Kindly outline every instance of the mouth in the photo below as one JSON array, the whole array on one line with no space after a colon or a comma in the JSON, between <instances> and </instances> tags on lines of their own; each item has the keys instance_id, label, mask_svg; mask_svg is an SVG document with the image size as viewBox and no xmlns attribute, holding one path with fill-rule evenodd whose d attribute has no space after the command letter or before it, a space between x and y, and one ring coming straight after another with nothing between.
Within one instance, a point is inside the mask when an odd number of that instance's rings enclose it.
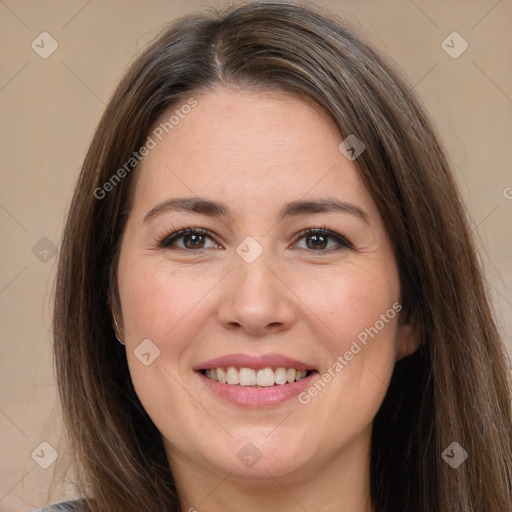
<instances>
[{"instance_id":1,"label":"mouth","mask_svg":"<svg viewBox=\"0 0 512 512\"><path fill-rule=\"evenodd\" d=\"M259 369L244 367L231 367L219 367L200 370L200 373L210 380L233 386L264 388L285 385L300 381L311 375L316 370L302 370L294 368L278 367L277 368L267 367Z\"/></svg>"},{"instance_id":2,"label":"mouth","mask_svg":"<svg viewBox=\"0 0 512 512\"><path fill-rule=\"evenodd\" d=\"M310 364L277 354L269 354L257 356L251 356L243 354L234 354L227 356L223 356L200 364L193 369L206 386L215 396L239 406L246 407L261 407L276 406L296 396L310 385L315 377L319 372Z\"/></svg>"}]
</instances>

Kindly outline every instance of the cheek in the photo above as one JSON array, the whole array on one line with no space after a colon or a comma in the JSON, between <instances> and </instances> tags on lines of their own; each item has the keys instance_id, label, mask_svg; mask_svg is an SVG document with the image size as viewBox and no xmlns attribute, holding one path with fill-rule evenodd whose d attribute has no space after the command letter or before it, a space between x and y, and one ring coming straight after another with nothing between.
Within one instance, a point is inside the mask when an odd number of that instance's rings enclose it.
<instances>
[{"instance_id":1,"label":"cheek","mask_svg":"<svg viewBox=\"0 0 512 512\"><path fill-rule=\"evenodd\" d=\"M131 378L137 394L146 411L161 431L169 430L169 417L179 418L183 410L196 407L186 390L190 373L189 356L194 351L194 339L198 338L205 327L205 319L211 316L207 293L219 279L205 273L200 274L189 270L181 271L169 268L165 261L156 261L150 258L129 257L119 265L120 273L119 286L126 337L127 357ZM150 339L160 349L157 358L147 366L136 356L142 340ZM195 426L200 428L200 420L195 418ZM185 435L178 427L176 435Z\"/></svg>"},{"instance_id":2,"label":"cheek","mask_svg":"<svg viewBox=\"0 0 512 512\"><path fill-rule=\"evenodd\" d=\"M200 323L196 321L198 316L207 304L207 300L203 300L212 286L212 279L205 273L200 275L188 270L181 271L167 268L162 264L149 261L133 259L129 262L131 271L124 272L125 277L120 283L120 293L123 310L123 319L127 335L127 342L136 343L139 339L149 338L160 344L169 339L175 340L179 349L179 340L183 340L183 332L186 326L187 337L193 336L195 325L199 331ZM120 264L120 275L123 269Z\"/></svg>"},{"instance_id":3,"label":"cheek","mask_svg":"<svg viewBox=\"0 0 512 512\"><path fill-rule=\"evenodd\" d=\"M308 307L315 312L321 326L325 326L323 342L325 348L330 355L320 375L321 382L307 390L300 400L302 404L315 410L314 415L322 416L326 424L337 424L340 429L340 420L347 432L355 432L369 423L377 411L385 395L394 367L397 351L397 335L400 291L397 272L392 264L387 266L375 261L374 265L347 265L343 271L316 281L315 286L306 294ZM350 414L340 414L341 410L350 411Z\"/></svg>"},{"instance_id":4,"label":"cheek","mask_svg":"<svg viewBox=\"0 0 512 512\"><path fill-rule=\"evenodd\" d=\"M302 293L308 305L327 329L331 351L337 354L342 353L350 346L352 340L362 333L361 338L364 339L364 333L378 322L377 328L382 337L393 338L397 327L390 321L397 315L393 305L398 302L400 294L397 273L393 265L389 265L388 269L379 261L363 264L351 264L340 270L332 272L314 280L307 279L303 280L305 287ZM384 321L381 320L381 315L385 315ZM389 315L385 313L391 309Z\"/></svg>"}]
</instances>

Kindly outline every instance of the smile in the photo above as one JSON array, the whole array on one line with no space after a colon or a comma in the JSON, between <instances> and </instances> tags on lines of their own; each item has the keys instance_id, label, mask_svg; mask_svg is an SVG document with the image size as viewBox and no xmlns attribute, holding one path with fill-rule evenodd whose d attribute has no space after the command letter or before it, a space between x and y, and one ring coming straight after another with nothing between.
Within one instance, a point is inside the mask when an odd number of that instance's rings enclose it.
<instances>
[{"instance_id":1,"label":"smile","mask_svg":"<svg viewBox=\"0 0 512 512\"><path fill-rule=\"evenodd\" d=\"M231 366L226 368L219 367L212 369L203 370L205 376L213 381L217 381L223 384L243 386L260 387L269 387L277 385L283 385L299 381L305 378L310 372L307 370L299 370L292 368L279 367L274 369L269 367L256 370L256 369L244 367L236 368Z\"/></svg>"}]
</instances>

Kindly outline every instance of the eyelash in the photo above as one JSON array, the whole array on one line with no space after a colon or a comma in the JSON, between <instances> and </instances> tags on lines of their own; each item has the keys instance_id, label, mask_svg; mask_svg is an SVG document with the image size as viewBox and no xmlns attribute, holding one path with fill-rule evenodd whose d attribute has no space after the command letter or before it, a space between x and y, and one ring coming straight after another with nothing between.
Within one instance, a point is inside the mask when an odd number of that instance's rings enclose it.
<instances>
[{"instance_id":1,"label":"eyelash","mask_svg":"<svg viewBox=\"0 0 512 512\"><path fill-rule=\"evenodd\" d=\"M310 252L317 252L322 253L335 251L345 249L354 249L353 245L343 236L326 228L325 226L318 228L306 228L297 233L294 244L309 235L316 235L327 236L335 240L341 247L332 249L311 250ZM176 241L186 235L197 234L204 235L214 239L213 233L206 229L200 228L195 228L188 226L184 226L160 239L157 245L159 249L171 249L171 245ZM180 247L175 247L175 248L190 252L195 252L199 253L207 250L210 248L188 249Z\"/></svg>"}]
</instances>

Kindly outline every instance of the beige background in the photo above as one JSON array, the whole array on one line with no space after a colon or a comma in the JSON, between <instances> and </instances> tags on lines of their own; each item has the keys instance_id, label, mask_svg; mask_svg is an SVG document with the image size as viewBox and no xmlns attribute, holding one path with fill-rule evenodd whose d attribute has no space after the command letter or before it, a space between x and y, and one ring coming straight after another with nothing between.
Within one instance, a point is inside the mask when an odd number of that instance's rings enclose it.
<instances>
[{"instance_id":1,"label":"beige background","mask_svg":"<svg viewBox=\"0 0 512 512\"><path fill-rule=\"evenodd\" d=\"M0 396L0 511L20 511L44 504L48 487L55 465L43 470L30 456L43 440L57 448L62 462L65 451L59 444L60 426L50 348L50 295L57 257L43 263L31 250L38 243L48 250L48 241L39 242L44 236L58 247L62 226L74 183L91 136L113 88L132 59L166 21L208 5L203 1L86 1L0 0L0 66L1 160L0 217L2 248L0 278L1 343L0 378L2 392ZM510 36L511 0L383 1L330 0L322 3L368 30L373 41L400 63L429 109L450 153L482 247L482 258L487 270L497 313L510 353L512 325L511 217L512 211L512 143L512 40ZM455 30L470 44L467 50L455 60L440 47L443 40ZM45 60L30 47L33 40L45 30L58 42L58 49ZM61 500L66 493L58 489L52 499Z\"/></svg>"}]
</instances>

